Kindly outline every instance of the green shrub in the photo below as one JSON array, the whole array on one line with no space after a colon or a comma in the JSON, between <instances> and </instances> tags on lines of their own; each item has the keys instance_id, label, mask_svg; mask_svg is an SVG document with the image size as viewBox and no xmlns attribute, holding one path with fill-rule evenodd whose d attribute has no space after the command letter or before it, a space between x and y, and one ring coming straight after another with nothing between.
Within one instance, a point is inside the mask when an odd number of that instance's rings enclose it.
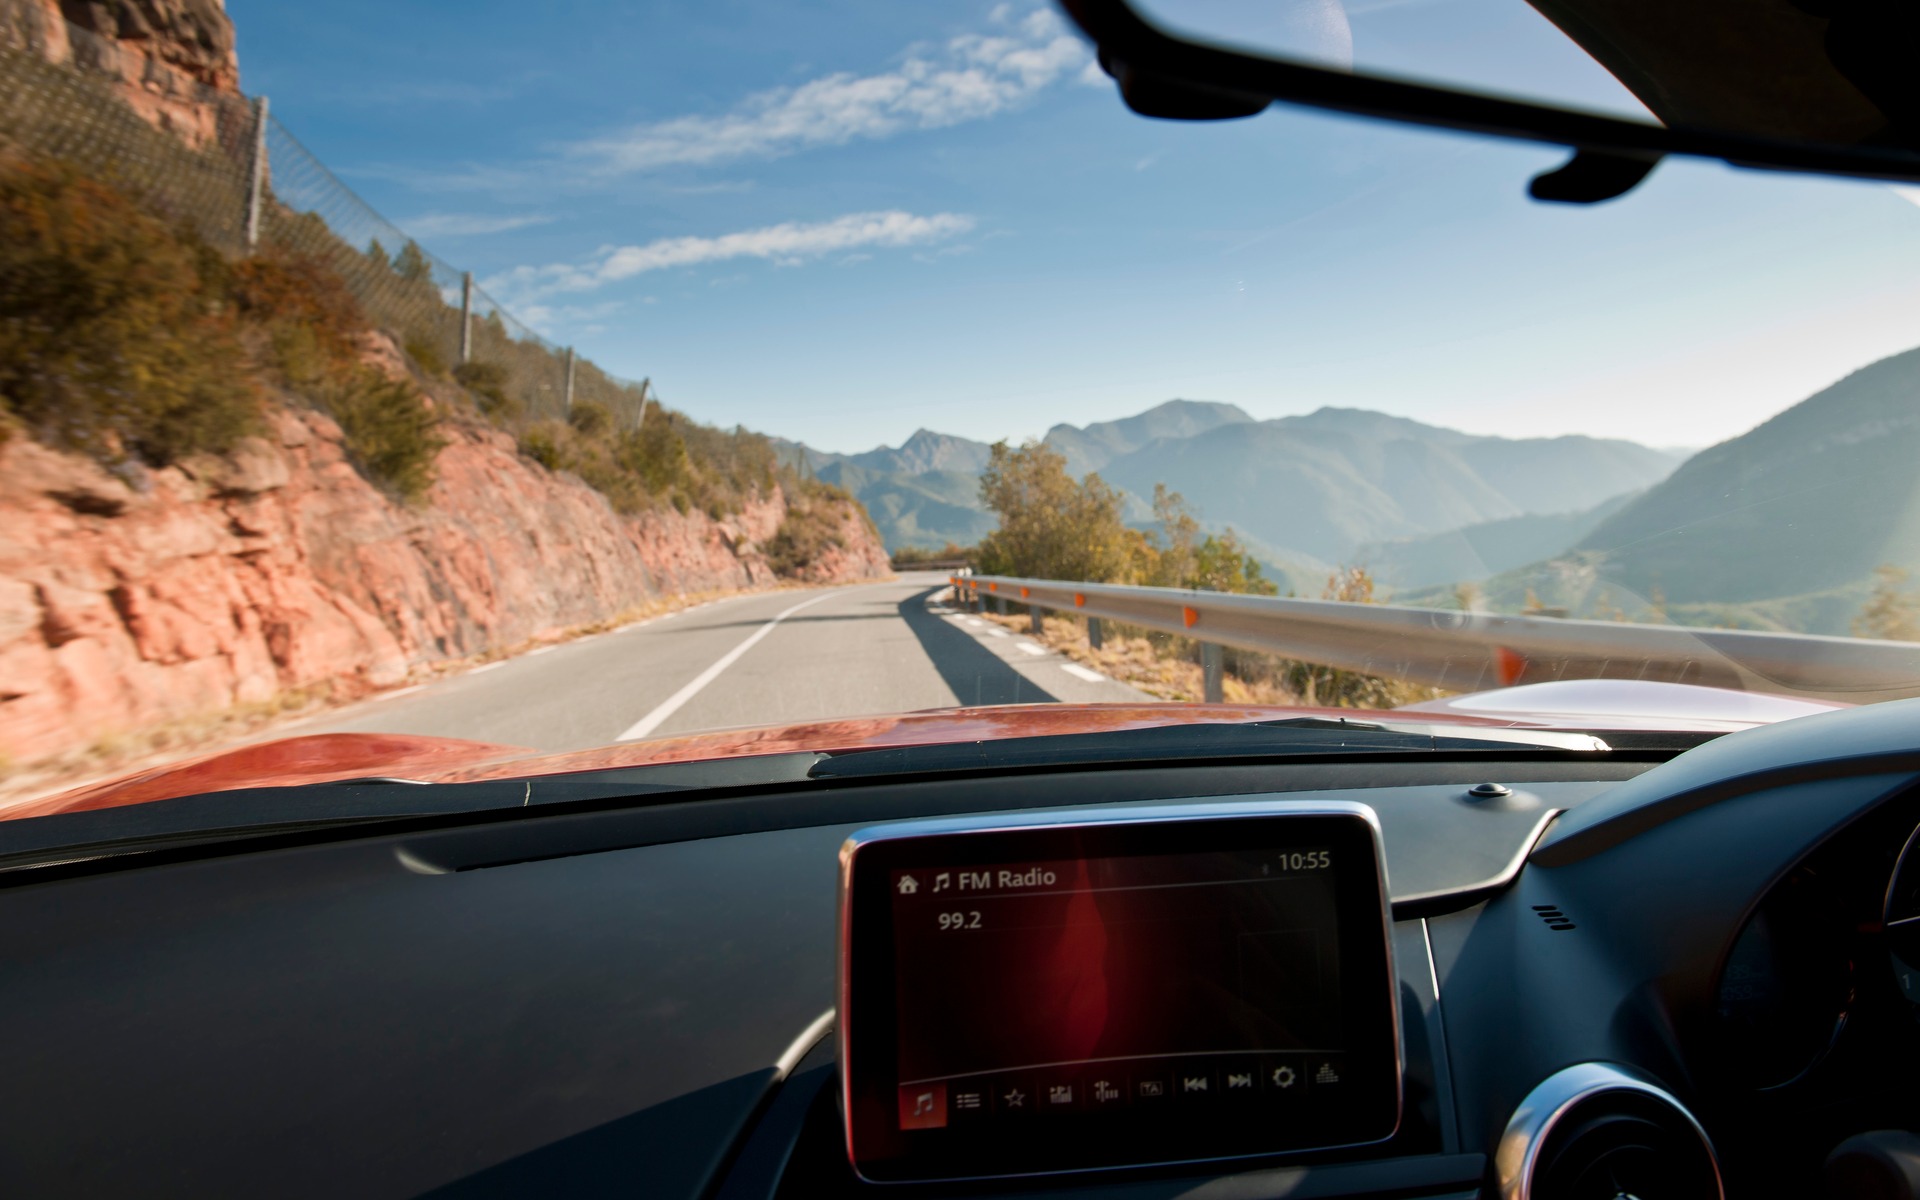
<instances>
[{"instance_id":1,"label":"green shrub","mask_svg":"<svg viewBox=\"0 0 1920 1200\"><path fill-rule=\"evenodd\" d=\"M523 408L507 391L508 376L505 368L498 363L475 360L459 364L453 370L454 379L470 392L483 412L497 421L506 421L518 418Z\"/></svg>"},{"instance_id":2,"label":"green shrub","mask_svg":"<svg viewBox=\"0 0 1920 1200\"><path fill-rule=\"evenodd\" d=\"M764 552L776 574L789 578L802 577L828 550L843 548L842 516L852 499L844 491L813 479L796 484L789 495L789 510L778 529L765 545Z\"/></svg>"},{"instance_id":3,"label":"green shrub","mask_svg":"<svg viewBox=\"0 0 1920 1200\"><path fill-rule=\"evenodd\" d=\"M605 405L592 401L582 401L575 404L568 417L569 423L580 435L590 438L599 437L610 431L613 425L613 415Z\"/></svg>"},{"instance_id":4,"label":"green shrub","mask_svg":"<svg viewBox=\"0 0 1920 1200\"><path fill-rule=\"evenodd\" d=\"M233 315L223 304L224 263L195 233L147 214L123 193L63 165L14 166L0 174L0 406L37 439L112 462L131 455L157 465L196 452L222 452L255 426L259 405Z\"/></svg>"},{"instance_id":5,"label":"green shrub","mask_svg":"<svg viewBox=\"0 0 1920 1200\"><path fill-rule=\"evenodd\" d=\"M431 376L442 377L448 374L448 367L437 340L424 332L415 331L405 338L403 348L407 355L420 370Z\"/></svg>"},{"instance_id":6,"label":"green shrub","mask_svg":"<svg viewBox=\"0 0 1920 1200\"><path fill-rule=\"evenodd\" d=\"M437 432L438 419L419 390L406 380L389 380L370 369L363 369L346 381L329 386L322 400L325 408L340 423L351 458L367 476L410 501L421 499L433 483L435 458L447 442Z\"/></svg>"},{"instance_id":7,"label":"green shrub","mask_svg":"<svg viewBox=\"0 0 1920 1200\"><path fill-rule=\"evenodd\" d=\"M522 433L519 439L519 452L552 471L565 469L567 462L559 440L552 429L542 425L530 429Z\"/></svg>"}]
</instances>

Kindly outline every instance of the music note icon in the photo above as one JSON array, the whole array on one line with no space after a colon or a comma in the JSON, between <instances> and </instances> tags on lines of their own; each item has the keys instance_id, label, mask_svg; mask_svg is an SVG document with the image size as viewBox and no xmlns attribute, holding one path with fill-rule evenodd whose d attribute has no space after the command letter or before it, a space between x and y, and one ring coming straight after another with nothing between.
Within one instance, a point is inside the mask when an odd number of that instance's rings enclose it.
<instances>
[{"instance_id":1,"label":"music note icon","mask_svg":"<svg viewBox=\"0 0 1920 1200\"><path fill-rule=\"evenodd\" d=\"M950 872L941 872L936 877L935 884L933 891L937 893L948 888L950 884Z\"/></svg>"},{"instance_id":2,"label":"music note icon","mask_svg":"<svg viewBox=\"0 0 1920 1200\"><path fill-rule=\"evenodd\" d=\"M899 1125L902 1130L943 1128L947 1123L947 1085L943 1083L922 1084L902 1086L899 1095Z\"/></svg>"}]
</instances>

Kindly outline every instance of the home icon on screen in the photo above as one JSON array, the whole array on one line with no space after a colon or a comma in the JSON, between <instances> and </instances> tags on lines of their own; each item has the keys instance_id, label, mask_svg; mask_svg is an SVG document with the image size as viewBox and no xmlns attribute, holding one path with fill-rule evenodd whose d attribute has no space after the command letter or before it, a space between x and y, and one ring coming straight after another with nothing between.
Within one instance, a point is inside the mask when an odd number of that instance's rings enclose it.
<instances>
[{"instance_id":1,"label":"home icon on screen","mask_svg":"<svg viewBox=\"0 0 1920 1200\"><path fill-rule=\"evenodd\" d=\"M898 885L898 892L903 895L910 895L915 893L919 890L919 886L915 878L911 876L901 876Z\"/></svg>"}]
</instances>

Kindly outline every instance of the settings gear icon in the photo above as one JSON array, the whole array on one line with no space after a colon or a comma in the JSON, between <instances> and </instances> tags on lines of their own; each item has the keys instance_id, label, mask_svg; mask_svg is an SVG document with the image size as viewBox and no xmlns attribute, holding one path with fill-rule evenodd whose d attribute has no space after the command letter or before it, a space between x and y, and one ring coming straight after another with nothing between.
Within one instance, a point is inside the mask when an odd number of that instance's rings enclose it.
<instances>
[{"instance_id":1,"label":"settings gear icon","mask_svg":"<svg viewBox=\"0 0 1920 1200\"><path fill-rule=\"evenodd\" d=\"M1292 1067L1283 1065L1275 1068L1271 1073L1271 1080L1274 1087L1284 1089L1292 1087L1296 1081L1296 1075Z\"/></svg>"}]
</instances>

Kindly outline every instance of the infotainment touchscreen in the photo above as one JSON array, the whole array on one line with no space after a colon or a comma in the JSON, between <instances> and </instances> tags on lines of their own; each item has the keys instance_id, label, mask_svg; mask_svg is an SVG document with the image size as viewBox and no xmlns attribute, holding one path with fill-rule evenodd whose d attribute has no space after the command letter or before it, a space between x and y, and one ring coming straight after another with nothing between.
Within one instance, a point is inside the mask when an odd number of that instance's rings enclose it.
<instances>
[{"instance_id":1,"label":"infotainment touchscreen","mask_svg":"<svg viewBox=\"0 0 1920 1200\"><path fill-rule=\"evenodd\" d=\"M1225 1158L1358 1144L1389 1137L1400 1116L1398 1037L1377 829L1364 807L1278 801L1050 816L1044 824L1002 818L886 826L854 836L844 851L840 1049L850 1154L860 1175L874 1181L948 1179Z\"/></svg>"}]
</instances>

